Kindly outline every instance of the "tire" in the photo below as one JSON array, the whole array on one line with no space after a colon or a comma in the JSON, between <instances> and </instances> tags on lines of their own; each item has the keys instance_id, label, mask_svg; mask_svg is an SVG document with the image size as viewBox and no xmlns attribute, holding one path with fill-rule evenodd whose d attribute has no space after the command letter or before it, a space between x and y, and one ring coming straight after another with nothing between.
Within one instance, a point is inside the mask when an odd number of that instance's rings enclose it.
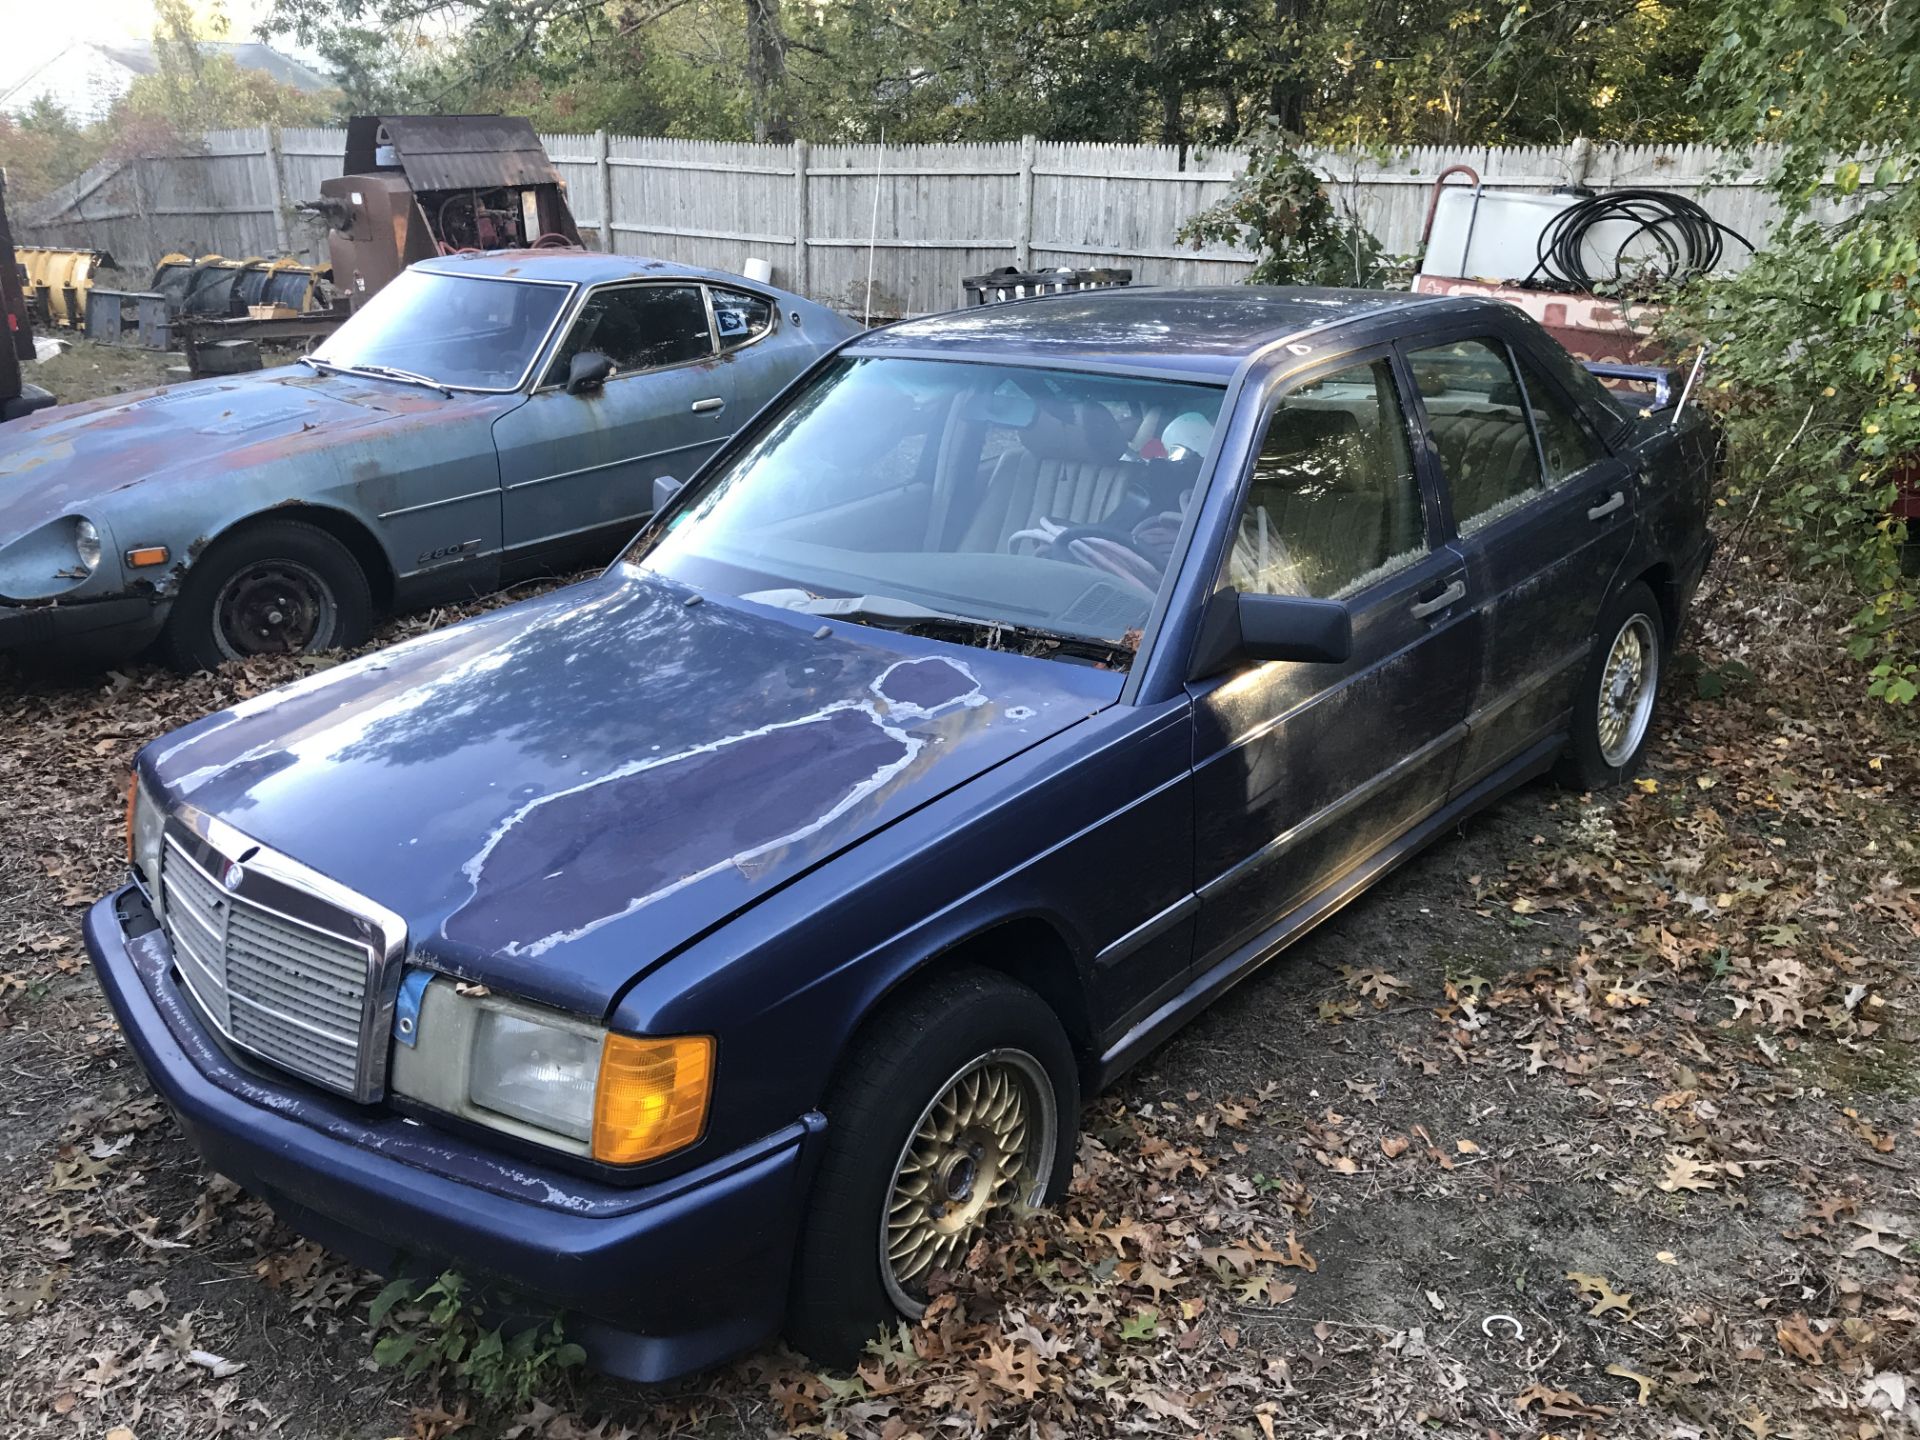
<instances>
[{"instance_id":1,"label":"tire","mask_svg":"<svg viewBox=\"0 0 1920 1440\"><path fill-rule=\"evenodd\" d=\"M829 1127L797 1248L786 1335L816 1363L851 1368L879 1326L896 1318L915 1319L924 1308L924 1281L935 1267L958 1268L985 1218L1031 1203L1053 1203L1071 1179L1079 1100L1078 1074L1071 1046L1049 1006L1030 989L993 972L969 968L938 977L904 995L864 1027L823 1105ZM975 1122L955 1137L987 1138L985 1116L1012 1113L1004 1098L1018 1090L1027 1119L1019 1166L1003 1169L974 1146L916 1136L950 1086L960 1089L964 1104L939 1115L972 1114ZM921 1217L893 1230L895 1247L911 1246L911 1259L889 1265L882 1255L896 1177L903 1171L930 1176L922 1193L950 1202L942 1222ZM889 1271L909 1266L922 1259L927 1268L904 1282ZM1050 1118L1052 1137L1048 1144L1040 1127ZM1007 1177L989 1192L988 1176ZM913 1236L940 1236L913 1246ZM956 1226L950 1234L939 1234L940 1223Z\"/></svg>"},{"instance_id":2,"label":"tire","mask_svg":"<svg viewBox=\"0 0 1920 1440\"><path fill-rule=\"evenodd\" d=\"M167 660L182 672L213 669L228 661L266 654L305 653L360 644L371 634L374 609L369 581L350 551L335 537L312 525L287 519L251 522L221 537L192 565L160 636Z\"/></svg>"},{"instance_id":3,"label":"tire","mask_svg":"<svg viewBox=\"0 0 1920 1440\"><path fill-rule=\"evenodd\" d=\"M1665 671L1669 636L1658 601L1645 582L1636 582L1616 596L1603 612L1592 655L1576 692L1568 747L1554 774L1563 786L1592 792L1622 783L1637 771L1652 733L1653 717Z\"/></svg>"}]
</instances>

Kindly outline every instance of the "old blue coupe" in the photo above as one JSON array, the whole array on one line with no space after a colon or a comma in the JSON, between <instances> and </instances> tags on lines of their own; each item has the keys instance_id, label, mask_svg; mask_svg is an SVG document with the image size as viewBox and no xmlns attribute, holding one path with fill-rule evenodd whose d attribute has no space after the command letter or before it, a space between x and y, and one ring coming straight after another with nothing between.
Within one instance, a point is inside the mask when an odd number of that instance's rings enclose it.
<instances>
[{"instance_id":1,"label":"old blue coupe","mask_svg":"<svg viewBox=\"0 0 1920 1440\"><path fill-rule=\"evenodd\" d=\"M1012 303L864 334L825 358L670 501L605 575L365 657L188 726L141 752L129 802L132 882L89 913L88 950L134 1053L206 1158L308 1234L379 1269L458 1267L513 1303L557 1307L601 1366L654 1379L713 1362L782 1329L817 1359L845 1361L887 1316L916 1316L989 1219L1057 1196L1072 1170L1081 1097L1110 1082L1210 1001L1477 807L1552 767L1585 788L1617 782L1640 763L1666 662L1708 555L1709 431L1696 417L1623 408L1520 312L1484 301L1328 290L1113 291Z\"/></svg>"},{"instance_id":2,"label":"old blue coupe","mask_svg":"<svg viewBox=\"0 0 1920 1440\"><path fill-rule=\"evenodd\" d=\"M298 365L44 411L0 429L0 648L122 655L155 640L184 669L265 653L295 653L360 643L378 613L491 589L516 578L607 559L652 508L655 477L690 473L798 372L857 328L825 308L733 275L630 257L547 250L444 257L407 270Z\"/></svg>"}]
</instances>

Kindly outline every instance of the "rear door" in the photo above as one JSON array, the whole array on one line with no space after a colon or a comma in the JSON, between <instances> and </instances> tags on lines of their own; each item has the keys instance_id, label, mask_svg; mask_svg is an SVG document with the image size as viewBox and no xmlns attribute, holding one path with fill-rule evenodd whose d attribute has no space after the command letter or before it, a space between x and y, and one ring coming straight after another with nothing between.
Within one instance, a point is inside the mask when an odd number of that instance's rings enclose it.
<instances>
[{"instance_id":1,"label":"rear door","mask_svg":"<svg viewBox=\"0 0 1920 1440\"><path fill-rule=\"evenodd\" d=\"M1352 613L1353 652L1345 664L1266 663L1194 682L1196 854L1201 900L1195 958L1203 969L1262 936L1285 911L1348 874L1443 803L1455 773L1478 656L1470 566L1443 542L1436 494L1419 476L1410 443L1404 372L1385 349L1335 361L1269 403L1260 451L1243 480L1237 529L1220 583L1235 590L1341 599Z\"/></svg>"},{"instance_id":2,"label":"rear door","mask_svg":"<svg viewBox=\"0 0 1920 1440\"><path fill-rule=\"evenodd\" d=\"M1407 346L1431 462L1442 473L1456 547L1482 582L1484 642L1464 756L1453 788L1459 793L1564 728L1601 605L1633 540L1635 486L1628 462L1612 454L1590 420L1538 363L1494 326Z\"/></svg>"},{"instance_id":3,"label":"rear door","mask_svg":"<svg viewBox=\"0 0 1920 1440\"><path fill-rule=\"evenodd\" d=\"M732 367L721 364L704 287L695 281L622 283L598 287L588 294L528 402L494 424L503 490L502 523L509 561L518 569L618 546L652 509L653 482L659 475L687 479L735 428ZM575 354L604 353L616 367L600 389L569 395L564 385Z\"/></svg>"}]
</instances>

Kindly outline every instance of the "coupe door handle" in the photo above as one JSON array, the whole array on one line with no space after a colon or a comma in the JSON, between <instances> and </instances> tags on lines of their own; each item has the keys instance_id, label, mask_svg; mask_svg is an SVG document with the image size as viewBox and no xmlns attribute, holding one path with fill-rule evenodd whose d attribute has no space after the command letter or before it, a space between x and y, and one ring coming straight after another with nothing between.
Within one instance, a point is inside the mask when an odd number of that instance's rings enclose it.
<instances>
[{"instance_id":1,"label":"coupe door handle","mask_svg":"<svg viewBox=\"0 0 1920 1440\"><path fill-rule=\"evenodd\" d=\"M1625 503L1624 491L1615 491L1605 501L1588 509L1586 513L1589 520L1598 521L1623 507Z\"/></svg>"},{"instance_id":2,"label":"coupe door handle","mask_svg":"<svg viewBox=\"0 0 1920 1440\"><path fill-rule=\"evenodd\" d=\"M690 408L695 413L702 413L715 412L723 409L725 403L723 397L710 397L693 402Z\"/></svg>"},{"instance_id":3,"label":"coupe door handle","mask_svg":"<svg viewBox=\"0 0 1920 1440\"><path fill-rule=\"evenodd\" d=\"M1464 598L1467 589L1464 581L1456 580L1432 598L1414 603L1410 608L1411 615L1417 619L1423 619L1445 609Z\"/></svg>"}]
</instances>

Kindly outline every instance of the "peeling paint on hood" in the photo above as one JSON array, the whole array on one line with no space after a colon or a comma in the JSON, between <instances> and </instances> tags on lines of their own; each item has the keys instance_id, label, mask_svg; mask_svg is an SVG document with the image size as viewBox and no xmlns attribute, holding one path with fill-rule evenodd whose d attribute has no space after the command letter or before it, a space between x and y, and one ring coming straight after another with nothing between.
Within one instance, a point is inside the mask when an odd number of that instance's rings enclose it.
<instances>
[{"instance_id":1,"label":"peeling paint on hood","mask_svg":"<svg viewBox=\"0 0 1920 1440\"><path fill-rule=\"evenodd\" d=\"M404 915L420 958L501 989L595 1015L646 965L884 825L1114 702L1123 682L1117 673L832 623L720 596L689 606L685 587L620 567L606 577L467 622L259 697L154 743L143 758L165 789Z\"/></svg>"}]
</instances>

